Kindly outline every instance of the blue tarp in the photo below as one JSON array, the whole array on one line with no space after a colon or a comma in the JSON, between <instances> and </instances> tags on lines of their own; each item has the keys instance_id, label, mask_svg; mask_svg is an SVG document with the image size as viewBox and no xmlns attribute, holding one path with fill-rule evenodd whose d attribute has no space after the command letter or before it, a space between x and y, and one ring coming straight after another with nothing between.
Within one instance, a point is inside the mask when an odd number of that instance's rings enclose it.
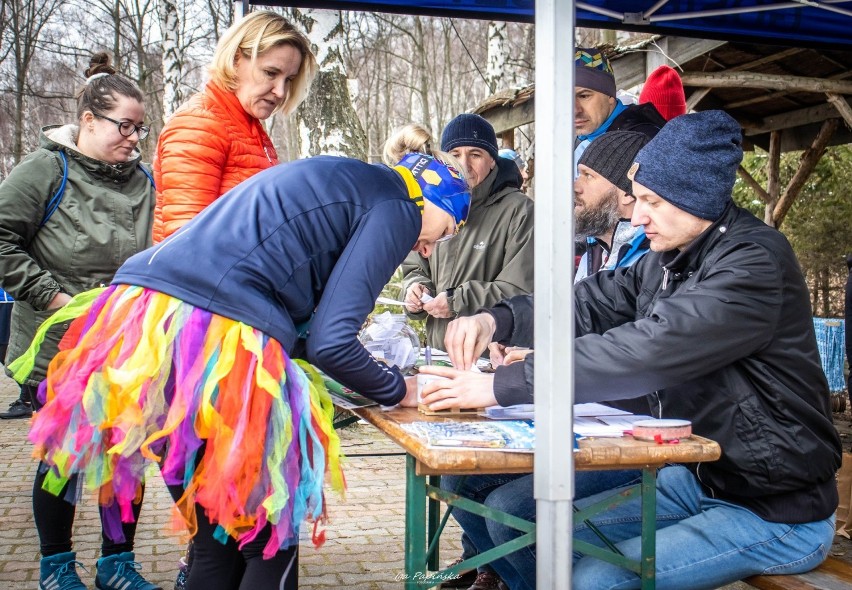
<instances>
[{"instance_id":1,"label":"blue tarp","mask_svg":"<svg viewBox=\"0 0 852 590\"><path fill-rule=\"evenodd\" d=\"M845 345L844 320L840 318L813 318L819 352L823 369L829 384L829 390L833 393L846 391L846 380L844 374L844 355Z\"/></svg>"},{"instance_id":2,"label":"blue tarp","mask_svg":"<svg viewBox=\"0 0 852 590\"><path fill-rule=\"evenodd\" d=\"M774 0L668 0L653 15L647 13L659 0L590 0L576 3L576 25L580 27L614 29L711 39L755 42L798 47L818 47L840 50L852 50L852 0L822 0L803 3ZM534 22L534 2L530 0L250 0L250 4L295 6L442 16L511 21Z\"/></svg>"}]
</instances>

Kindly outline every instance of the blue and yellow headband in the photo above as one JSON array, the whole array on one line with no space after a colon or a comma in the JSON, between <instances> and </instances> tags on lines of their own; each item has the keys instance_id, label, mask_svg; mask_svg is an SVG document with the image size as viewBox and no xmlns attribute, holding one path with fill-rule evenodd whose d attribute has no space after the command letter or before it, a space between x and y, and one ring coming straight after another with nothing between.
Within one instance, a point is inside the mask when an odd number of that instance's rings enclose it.
<instances>
[{"instance_id":1,"label":"blue and yellow headband","mask_svg":"<svg viewBox=\"0 0 852 590\"><path fill-rule=\"evenodd\" d=\"M461 227L465 222L469 213L471 196L468 187L461 174L452 166L432 156L419 153L409 153L393 168L401 174L409 189L410 196L417 202L419 197L425 198L452 216L457 226ZM419 204L422 210L422 199Z\"/></svg>"}]
</instances>

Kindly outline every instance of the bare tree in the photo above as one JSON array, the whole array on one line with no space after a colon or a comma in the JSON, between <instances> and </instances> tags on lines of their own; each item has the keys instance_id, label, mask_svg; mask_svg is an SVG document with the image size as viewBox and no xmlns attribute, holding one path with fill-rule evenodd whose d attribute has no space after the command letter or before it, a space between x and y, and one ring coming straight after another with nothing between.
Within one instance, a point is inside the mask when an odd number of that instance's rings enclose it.
<instances>
[{"instance_id":1,"label":"bare tree","mask_svg":"<svg viewBox=\"0 0 852 590\"><path fill-rule=\"evenodd\" d=\"M69 121L75 110L73 95L93 51L112 51L117 69L139 82L146 96L146 118L153 130L143 146L143 157L150 158L163 122L163 112L173 110L200 88L217 39L232 22L235 5L228 0L151 0L0 0L0 110L11 115L0 119L0 176L35 144L40 126ZM384 141L395 127L415 120L428 126L438 135L449 119L476 106L490 91L484 75L488 52L487 22L349 12L344 19L310 24L323 67L300 117L273 116L270 131L283 160L297 158L304 151L345 153L378 160ZM504 85L531 80L532 44L528 42L531 25L507 24L506 45L511 48L503 69ZM27 27L16 25L11 10L20 15L23 6L40 9L46 22L36 45L26 49ZM16 46L28 60L25 83L20 77L22 62L15 62ZM344 109L331 116L326 102L344 105ZM326 137L320 145L305 141Z\"/></svg>"},{"instance_id":2,"label":"bare tree","mask_svg":"<svg viewBox=\"0 0 852 590\"><path fill-rule=\"evenodd\" d=\"M235 16L234 9L235 2L227 0L207 0L207 13L210 18L211 29L214 42L220 38L223 33L234 21Z\"/></svg>"},{"instance_id":3,"label":"bare tree","mask_svg":"<svg viewBox=\"0 0 852 590\"><path fill-rule=\"evenodd\" d=\"M487 61L486 78L491 94L504 87L504 79L506 72L506 65L508 60L507 27L505 22L491 21L488 27L488 52Z\"/></svg>"},{"instance_id":4,"label":"bare tree","mask_svg":"<svg viewBox=\"0 0 852 590\"><path fill-rule=\"evenodd\" d=\"M305 30L309 37L319 65L319 71L307 99L297 111L300 132L301 154L305 156L321 154L343 155L366 160L366 137L351 102L342 54L344 43L342 19L339 11L331 11L308 9L294 11L295 18Z\"/></svg>"},{"instance_id":5,"label":"bare tree","mask_svg":"<svg viewBox=\"0 0 852 590\"><path fill-rule=\"evenodd\" d=\"M177 3L175 0L159 0L158 7L160 21L162 44L163 98L163 111L164 119L169 117L185 100L182 84L182 78L184 61L181 25Z\"/></svg>"},{"instance_id":6,"label":"bare tree","mask_svg":"<svg viewBox=\"0 0 852 590\"><path fill-rule=\"evenodd\" d=\"M5 33L9 25L10 19L10 0L0 0L0 40L5 39ZM8 56L11 50L11 44L7 43L2 43L0 46L0 65L4 62Z\"/></svg>"},{"instance_id":7,"label":"bare tree","mask_svg":"<svg viewBox=\"0 0 852 590\"><path fill-rule=\"evenodd\" d=\"M24 146L23 138L25 113L27 109L27 95L26 90L29 72L42 30L61 4L60 0L10 0L8 4L9 24L5 36L10 39L11 50L14 57L14 125L12 155L14 164L18 163L23 156Z\"/></svg>"}]
</instances>

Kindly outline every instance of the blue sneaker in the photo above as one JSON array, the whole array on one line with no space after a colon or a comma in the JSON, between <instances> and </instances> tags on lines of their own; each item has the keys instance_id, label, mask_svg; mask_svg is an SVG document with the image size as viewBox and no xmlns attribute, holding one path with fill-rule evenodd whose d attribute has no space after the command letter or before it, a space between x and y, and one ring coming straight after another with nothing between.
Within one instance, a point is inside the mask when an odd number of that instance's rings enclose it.
<instances>
[{"instance_id":1,"label":"blue sneaker","mask_svg":"<svg viewBox=\"0 0 852 590\"><path fill-rule=\"evenodd\" d=\"M162 588L145 580L138 572L142 566L134 560L135 556L133 552L125 552L120 554L103 557L97 561L97 574L95 580L95 586L100 590L163 590Z\"/></svg>"},{"instance_id":2,"label":"blue sneaker","mask_svg":"<svg viewBox=\"0 0 852 590\"><path fill-rule=\"evenodd\" d=\"M179 569L176 578L174 586L174 590L186 590L186 586L188 579L189 572L189 568L185 557L181 557L179 563Z\"/></svg>"},{"instance_id":3,"label":"blue sneaker","mask_svg":"<svg viewBox=\"0 0 852 590\"><path fill-rule=\"evenodd\" d=\"M39 590L87 590L87 587L83 584L76 571L76 565L83 567L83 564L76 560L76 555L73 551L41 558L40 563L40 571Z\"/></svg>"}]
</instances>

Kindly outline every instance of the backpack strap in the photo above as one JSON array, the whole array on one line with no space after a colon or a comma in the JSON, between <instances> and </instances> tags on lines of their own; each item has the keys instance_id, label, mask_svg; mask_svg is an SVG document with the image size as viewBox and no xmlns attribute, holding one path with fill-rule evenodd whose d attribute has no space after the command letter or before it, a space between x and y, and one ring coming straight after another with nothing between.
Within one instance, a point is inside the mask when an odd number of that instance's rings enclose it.
<instances>
[{"instance_id":1,"label":"backpack strap","mask_svg":"<svg viewBox=\"0 0 852 590\"><path fill-rule=\"evenodd\" d=\"M44 215L39 225L39 228L43 227L57 209L63 197L67 182L68 174L68 164L67 157L62 149L58 151L63 163L63 171L61 183L56 192L47 203ZM139 165L138 168L148 179L152 187L156 188L153 177L143 166Z\"/></svg>"},{"instance_id":2,"label":"backpack strap","mask_svg":"<svg viewBox=\"0 0 852 590\"><path fill-rule=\"evenodd\" d=\"M151 173L146 170L145 167L140 164L138 167L148 179L150 183L153 188L156 188L155 185L154 179Z\"/></svg>"},{"instance_id":3,"label":"backpack strap","mask_svg":"<svg viewBox=\"0 0 852 590\"><path fill-rule=\"evenodd\" d=\"M47 203L44 215L39 225L39 228L43 227L57 209L63 197L68 177L68 166L67 157L63 150L59 150L59 154L63 162L63 173L60 185L56 192Z\"/></svg>"}]
</instances>

